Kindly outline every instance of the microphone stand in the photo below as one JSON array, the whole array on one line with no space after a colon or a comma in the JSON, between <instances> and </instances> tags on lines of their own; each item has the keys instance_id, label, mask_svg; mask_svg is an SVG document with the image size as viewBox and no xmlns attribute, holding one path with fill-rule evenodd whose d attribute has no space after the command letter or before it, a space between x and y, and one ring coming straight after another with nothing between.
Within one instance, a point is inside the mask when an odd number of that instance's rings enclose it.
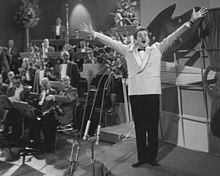
<instances>
[{"instance_id":1,"label":"microphone stand","mask_svg":"<svg viewBox=\"0 0 220 176\"><path fill-rule=\"evenodd\" d=\"M100 78L96 91L99 91L101 82L104 80L105 83L104 84L102 96L101 110L99 118L99 122L96 134L94 135L96 136L90 137L89 138L88 133L91 121L92 113L95 108L96 101L98 92L96 92L95 99L94 99L91 111L89 115L90 115L90 120L88 120L84 134L83 136L83 130L85 119L87 107L88 105L91 92L91 83L88 90L86 99L84 111L82 119L81 127L79 132L78 133L74 133L73 137L73 141L70 158L69 161L70 161L69 170L69 176L75 176L73 175L76 169L76 167L79 163L78 162L80 146L81 146L81 139L85 140L91 143L91 162L93 169L93 176L95 176L95 156L94 151L95 147L94 144L98 145L99 141L100 129L101 127L100 122L101 124L101 119L102 111L104 103L104 97L103 97L105 94L106 88L109 85L111 78L109 71L107 71L104 75L106 74L108 76L106 80L105 80L103 75L101 79Z\"/></svg>"}]
</instances>

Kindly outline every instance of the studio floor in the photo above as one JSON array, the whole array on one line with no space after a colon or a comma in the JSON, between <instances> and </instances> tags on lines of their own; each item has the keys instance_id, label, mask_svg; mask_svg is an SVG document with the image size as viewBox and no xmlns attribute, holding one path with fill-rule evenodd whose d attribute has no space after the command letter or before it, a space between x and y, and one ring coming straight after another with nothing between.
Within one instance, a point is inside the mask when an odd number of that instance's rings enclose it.
<instances>
[{"instance_id":1,"label":"studio floor","mask_svg":"<svg viewBox=\"0 0 220 176\"><path fill-rule=\"evenodd\" d=\"M130 130L131 126L129 124L126 131L130 133L127 140L120 141L114 144L109 142L100 141L99 145L95 145L94 152L95 156L94 165L91 161L91 141L81 141L78 163L73 174L75 176L130 176L205 176L220 176L220 157L215 156L202 152L194 151L180 147L159 140L159 150L158 159L161 164L159 167L155 167L145 164L138 168L132 168L130 164L136 162L136 148L134 132ZM22 164L22 157L16 158L12 158L7 149L3 150L0 157L0 175L3 176L58 176L66 176L70 175L69 172L70 159L72 146L72 139L71 135L64 135L59 139L57 149L52 153L45 153L33 156L27 156L25 159L25 164ZM13 147L12 150L14 154L18 153L19 148ZM113 125L112 131L116 131ZM108 128L108 130L112 128Z\"/></svg>"}]
</instances>

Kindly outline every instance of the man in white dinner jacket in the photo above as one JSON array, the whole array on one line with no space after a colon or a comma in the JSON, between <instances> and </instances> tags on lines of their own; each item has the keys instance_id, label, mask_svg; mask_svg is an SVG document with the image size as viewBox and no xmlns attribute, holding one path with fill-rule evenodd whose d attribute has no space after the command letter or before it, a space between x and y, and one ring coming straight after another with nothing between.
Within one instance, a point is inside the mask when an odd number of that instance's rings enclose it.
<instances>
[{"instance_id":1,"label":"man in white dinner jacket","mask_svg":"<svg viewBox=\"0 0 220 176\"><path fill-rule=\"evenodd\" d=\"M174 43L176 39L180 38L183 33L189 29L193 25L194 21L204 16L207 12L207 8L202 8L196 12L194 8L191 17L189 21L185 23L175 31L164 39L163 41L154 43L150 47L149 42L150 42L149 35L147 30L143 28L138 28L134 36L134 41L128 45L126 45L107 36L100 33L94 31L91 24L86 24L84 23L80 24L79 29L91 35L107 44L119 53L123 55L127 61L128 73L128 92L131 104L133 118L134 120L136 136L137 151L138 161L131 166L134 167L138 167L146 163L147 163L153 166L160 166L156 159L158 152L158 134L159 108L159 97L161 93L161 79L160 75L161 69L161 62L162 54ZM148 134L148 145L146 139L146 131Z\"/></svg>"}]
</instances>

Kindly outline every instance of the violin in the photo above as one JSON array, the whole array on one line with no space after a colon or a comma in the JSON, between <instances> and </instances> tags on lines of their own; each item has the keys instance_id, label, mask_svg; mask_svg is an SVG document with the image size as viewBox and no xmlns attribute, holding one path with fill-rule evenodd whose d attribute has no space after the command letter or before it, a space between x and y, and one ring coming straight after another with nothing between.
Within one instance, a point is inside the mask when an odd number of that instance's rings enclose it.
<instances>
[{"instance_id":1,"label":"violin","mask_svg":"<svg viewBox=\"0 0 220 176\"><path fill-rule=\"evenodd\" d=\"M50 108L44 112L43 113L44 116L46 116L50 114L54 114L56 116L64 116L65 113L64 112L60 105L55 103L52 101L51 100L52 107Z\"/></svg>"}]
</instances>

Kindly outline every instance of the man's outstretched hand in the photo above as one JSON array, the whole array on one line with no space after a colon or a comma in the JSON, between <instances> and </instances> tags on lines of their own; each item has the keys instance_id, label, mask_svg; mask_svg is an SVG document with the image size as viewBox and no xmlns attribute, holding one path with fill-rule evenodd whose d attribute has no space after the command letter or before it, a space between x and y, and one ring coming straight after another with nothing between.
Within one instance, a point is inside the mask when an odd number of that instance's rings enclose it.
<instances>
[{"instance_id":1,"label":"man's outstretched hand","mask_svg":"<svg viewBox=\"0 0 220 176\"><path fill-rule=\"evenodd\" d=\"M196 12L194 7L193 10L190 21L194 22L196 20L203 17L207 14L208 11L207 8L202 7L199 11Z\"/></svg>"},{"instance_id":2,"label":"man's outstretched hand","mask_svg":"<svg viewBox=\"0 0 220 176\"><path fill-rule=\"evenodd\" d=\"M91 23L87 24L85 23L81 23L79 26L79 30L85 32L94 36L95 31L93 29Z\"/></svg>"}]
</instances>

